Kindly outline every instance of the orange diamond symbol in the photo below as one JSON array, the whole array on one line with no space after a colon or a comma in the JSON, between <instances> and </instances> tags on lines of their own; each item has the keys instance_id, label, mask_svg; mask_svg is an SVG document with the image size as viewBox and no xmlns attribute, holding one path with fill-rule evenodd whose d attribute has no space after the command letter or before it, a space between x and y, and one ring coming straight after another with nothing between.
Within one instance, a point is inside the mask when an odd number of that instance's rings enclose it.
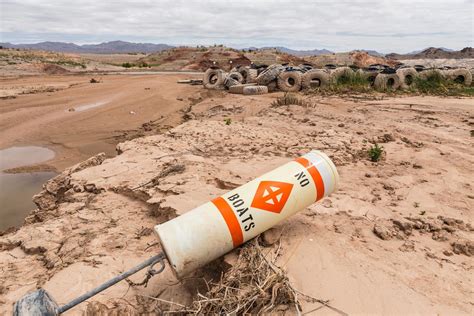
<instances>
[{"instance_id":1,"label":"orange diamond symbol","mask_svg":"<svg viewBox=\"0 0 474 316\"><path fill-rule=\"evenodd\" d=\"M284 207L290 195L293 185L293 184L275 181L262 181L259 185L253 200L251 204L252 207L275 213L280 213Z\"/></svg>"}]
</instances>

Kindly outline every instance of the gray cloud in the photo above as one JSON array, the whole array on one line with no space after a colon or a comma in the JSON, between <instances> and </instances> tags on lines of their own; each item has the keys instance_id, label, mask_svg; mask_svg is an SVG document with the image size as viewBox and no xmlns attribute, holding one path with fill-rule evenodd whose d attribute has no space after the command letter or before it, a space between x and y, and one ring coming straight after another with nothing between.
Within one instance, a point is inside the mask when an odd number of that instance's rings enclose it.
<instances>
[{"instance_id":1,"label":"gray cloud","mask_svg":"<svg viewBox=\"0 0 474 316\"><path fill-rule=\"evenodd\" d=\"M473 0L430 1L386 0L370 1L252 0L226 1L206 0L196 1L174 0L119 0L107 1L85 0L71 1L49 0L1 0L1 41L32 42L48 40L71 41L78 43L90 43L118 39L136 41L162 42L175 45L184 44L192 45L221 43L238 47L259 46L285 46L297 49L325 48L342 51L358 48L374 49L384 52L396 51L405 52L429 46L440 46L454 48L473 46Z\"/></svg>"}]
</instances>

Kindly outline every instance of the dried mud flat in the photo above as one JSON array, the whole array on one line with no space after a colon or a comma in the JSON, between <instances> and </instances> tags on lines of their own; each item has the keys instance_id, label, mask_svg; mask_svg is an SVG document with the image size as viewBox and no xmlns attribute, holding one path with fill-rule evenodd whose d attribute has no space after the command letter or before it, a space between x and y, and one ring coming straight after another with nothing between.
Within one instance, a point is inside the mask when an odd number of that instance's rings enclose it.
<instances>
[{"instance_id":1,"label":"dried mud flat","mask_svg":"<svg viewBox=\"0 0 474 316\"><path fill-rule=\"evenodd\" d=\"M308 97L308 106L271 107L271 103L280 93L255 97L227 95L207 99L189 108L184 115L187 121L163 134L138 138L118 145L119 156L109 159L100 154L65 171L47 183L34 200L38 205L20 229L0 237L0 313L10 313L14 301L37 287L45 287L59 303L63 303L159 251L152 229L154 225L179 215L311 149L318 149L327 153L337 165L341 181L340 189L329 198L308 208L265 235L266 255L278 254L277 262L286 272L294 287L305 294L328 301L334 310L309 301L302 303L303 311L328 315L342 312L349 314L471 314L473 309L472 257L474 253L473 223L474 195L472 188L474 154L472 133L474 118L471 99L420 97L386 98L366 98ZM151 280L147 287L131 287L124 281L91 300L97 303L82 304L68 314L92 313L100 308L119 313L144 313L176 308L177 304L188 305L197 291L206 294L206 280L218 280L221 273L233 264L236 251L178 283L169 269ZM374 163L367 159L367 149L375 142L382 144L386 152L381 161ZM144 274L139 274L131 280L140 281ZM294 314L293 306L287 306L287 313Z\"/></svg>"}]
</instances>

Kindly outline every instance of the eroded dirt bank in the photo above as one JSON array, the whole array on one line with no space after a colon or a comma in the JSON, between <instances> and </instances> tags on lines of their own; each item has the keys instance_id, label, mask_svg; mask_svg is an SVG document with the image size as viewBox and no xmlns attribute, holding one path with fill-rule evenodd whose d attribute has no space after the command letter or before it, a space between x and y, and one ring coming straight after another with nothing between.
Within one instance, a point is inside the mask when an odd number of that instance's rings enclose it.
<instances>
[{"instance_id":1,"label":"eroded dirt bank","mask_svg":"<svg viewBox=\"0 0 474 316\"><path fill-rule=\"evenodd\" d=\"M12 303L27 292L41 286L48 290L59 303L63 303L159 251L152 229L154 225L185 212L313 148L326 152L338 166L341 182L340 190L321 203L313 205L281 225L281 246L274 244L268 248L268 253L279 247L279 263L287 272L296 289L311 296L330 300L331 305L348 314L472 314L472 274L474 199L472 188L474 153L471 133L474 116L471 99L416 97L373 99L309 98L309 106L270 107L272 100L281 94L255 97L229 95L206 100L194 106L186 115L188 121L161 135L139 138L118 145L119 155L111 160L99 155L66 171L46 184L43 192L34 198L38 207L27 219L27 224L17 231L0 237L0 312L10 312ZM217 279L228 263L218 261L179 284L169 270L150 281L148 287L130 287L125 281L93 299L117 311L150 312L171 307L149 296L187 305L196 291L206 292L205 280ZM375 142L381 143L386 153L381 161L374 164L367 159L366 151ZM87 308L85 303L68 314L80 314ZM305 312L319 306L308 302L302 305ZM333 310L322 308L313 313L330 314ZM132 280L140 282L144 274L137 274ZM232 118L228 126L224 118Z\"/></svg>"}]
</instances>

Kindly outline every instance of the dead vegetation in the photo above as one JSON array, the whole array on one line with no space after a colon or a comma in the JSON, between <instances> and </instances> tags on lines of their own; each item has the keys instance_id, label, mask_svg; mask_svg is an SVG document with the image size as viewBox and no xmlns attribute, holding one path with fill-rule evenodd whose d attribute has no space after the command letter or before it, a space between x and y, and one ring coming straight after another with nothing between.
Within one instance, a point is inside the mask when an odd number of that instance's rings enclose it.
<instances>
[{"instance_id":1,"label":"dead vegetation","mask_svg":"<svg viewBox=\"0 0 474 316\"><path fill-rule=\"evenodd\" d=\"M298 105L306 107L310 107L310 103L306 100L294 94L290 93L285 93L282 97L278 97L275 101L272 102L272 106L275 107L285 106L292 105Z\"/></svg>"},{"instance_id":2,"label":"dead vegetation","mask_svg":"<svg viewBox=\"0 0 474 316\"><path fill-rule=\"evenodd\" d=\"M295 289L289 280L287 274L275 263L280 254L281 244L266 253L261 248L257 238L241 247L237 261L228 271L223 274L219 282L207 284L209 291L204 294L198 293L196 299L188 306L155 298L159 303L157 307L165 313L190 313L202 315L242 315L253 314L257 315L268 314L302 313L301 300L320 304L315 310L324 307L329 308L342 316L347 314L329 305L329 301L313 298Z\"/></svg>"}]
</instances>

